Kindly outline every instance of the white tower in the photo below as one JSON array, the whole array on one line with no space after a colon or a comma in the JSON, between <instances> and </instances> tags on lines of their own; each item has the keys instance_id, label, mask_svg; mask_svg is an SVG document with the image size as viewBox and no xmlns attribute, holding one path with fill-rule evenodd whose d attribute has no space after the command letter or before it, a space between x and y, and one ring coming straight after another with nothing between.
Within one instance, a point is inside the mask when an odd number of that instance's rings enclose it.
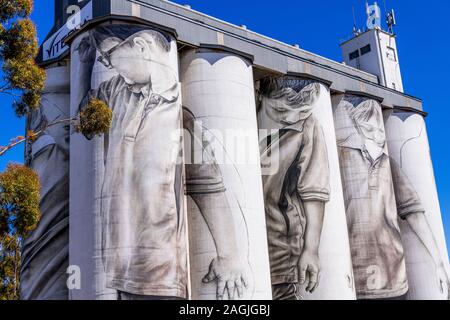
<instances>
[{"instance_id":1,"label":"white tower","mask_svg":"<svg viewBox=\"0 0 450 320\"><path fill-rule=\"evenodd\" d=\"M395 24L395 19L394 10L387 15L387 20L389 31L384 31L381 26L380 9L376 2L372 5L366 5L368 19L367 20L367 31L363 32L355 31L353 38L341 44L345 64L358 69L378 76L380 84L384 86L398 91L403 92L403 85L396 42L396 36L393 32L393 27Z\"/></svg>"}]
</instances>

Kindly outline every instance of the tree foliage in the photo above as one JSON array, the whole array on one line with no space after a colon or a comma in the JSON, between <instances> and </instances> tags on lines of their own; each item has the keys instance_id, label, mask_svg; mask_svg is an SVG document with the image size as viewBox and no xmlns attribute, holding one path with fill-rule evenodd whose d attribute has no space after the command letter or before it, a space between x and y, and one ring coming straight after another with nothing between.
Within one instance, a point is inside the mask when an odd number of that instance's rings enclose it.
<instances>
[{"instance_id":1,"label":"tree foliage","mask_svg":"<svg viewBox=\"0 0 450 320\"><path fill-rule=\"evenodd\" d=\"M20 243L18 237L8 235L0 241L0 300L16 300L20 299L19 286L20 286L19 271L21 257L20 250Z\"/></svg>"},{"instance_id":2,"label":"tree foliage","mask_svg":"<svg viewBox=\"0 0 450 320\"><path fill-rule=\"evenodd\" d=\"M38 176L31 168L16 164L10 164L5 172L0 174L0 300L15 300L20 298L20 275L21 255L20 253L21 241L27 234L35 228L40 219L39 202L40 185Z\"/></svg>"},{"instance_id":3,"label":"tree foliage","mask_svg":"<svg viewBox=\"0 0 450 320\"><path fill-rule=\"evenodd\" d=\"M0 23L3 23L15 17L20 17L24 18L30 15L33 8L33 0L0 0Z\"/></svg>"},{"instance_id":4,"label":"tree foliage","mask_svg":"<svg viewBox=\"0 0 450 320\"><path fill-rule=\"evenodd\" d=\"M92 137L96 135L101 135L109 131L112 121L112 111L107 105L104 101L97 99L91 99L88 103L81 111L79 117L79 121L76 127L76 131L83 133L87 137Z\"/></svg>"},{"instance_id":5,"label":"tree foliage","mask_svg":"<svg viewBox=\"0 0 450 320\"><path fill-rule=\"evenodd\" d=\"M40 95L45 83L45 72L37 66L35 59L38 53L38 46L35 27L29 18L33 8L33 0L0 0L0 61L4 79L0 83L0 94L7 94L14 98L13 108L18 116L22 116L39 107L40 103ZM39 207L40 189L39 179L36 173L29 168L20 165L12 164L7 167L6 171L0 174L0 300L15 300L20 298L20 277L21 255L20 250L23 237L36 227L40 217ZM15 145L23 137L17 137L10 145Z\"/></svg>"},{"instance_id":6,"label":"tree foliage","mask_svg":"<svg viewBox=\"0 0 450 320\"><path fill-rule=\"evenodd\" d=\"M10 235L15 236L24 237L37 226L40 216L39 208L40 190L39 176L33 170L25 166L14 164L10 164L5 172L0 173L0 236Z\"/></svg>"},{"instance_id":7,"label":"tree foliage","mask_svg":"<svg viewBox=\"0 0 450 320\"><path fill-rule=\"evenodd\" d=\"M45 83L45 72L36 64L35 59L38 53L38 45L35 26L29 17L33 7L33 0L0 0L0 59L2 63L2 69L4 73L4 80L0 87L0 93L8 94L14 98L14 108L18 116L22 116L39 107L40 103L40 95Z\"/></svg>"},{"instance_id":8,"label":"tree foliage","mask_svg":"<svg viewBox=\"0 0 450 320\"><path fill-rule=\"evenodd\" d=\"M45 72L35 62L38 52L38 45L35 26L29 18L33 8L33 0L0 0L0 61L3 74L3 81L0 80L0 94L8 94L14 98L13 108L18 116L28 115L41 105L41 95L45 82ZM21 249L22 239L35 229L40 219L39 201L40 197L40 184L38 175L31 169L22 165L12 164L7 167L6 171L0 174L0 300L15 300L20 299L20 285ZM65 119L59 119L45 125L37 131L29 130L25 136L21 136L11 139L8 145L0 147L0 156L4 155L7 151L24 142L33 142L51 126L66 124L74 125L75 129L88 137L100 135L109 131L112 120L112 111L102 100L92 99L83 109L77 117Z\"/></svg>"}]
</instances>

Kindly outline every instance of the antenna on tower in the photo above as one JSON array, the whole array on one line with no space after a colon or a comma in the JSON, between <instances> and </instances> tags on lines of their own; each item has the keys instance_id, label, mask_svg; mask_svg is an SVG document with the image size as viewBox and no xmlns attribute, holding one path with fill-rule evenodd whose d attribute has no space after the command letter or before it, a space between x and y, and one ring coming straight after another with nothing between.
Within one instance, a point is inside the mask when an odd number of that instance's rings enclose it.
<instances>
[{"instance_id":1,"label":"antenna on tower","mask_svg":"<svg viewBox=\"0 0 450 320\"><path fill-rule=\"evenodd\" d=\"M365 2L366 8L366 14L369 18L370 14L371 14L369 5L368 0L366 0L366 4Z\"/></svg>"},{"instance_id":2,"label":"antenna on tower","mask_svg":"<svg viewBox=\"0 0 450 320\"><path fill-rule=\"evenodd\" d=\"M356 19L355 8L356 7L352 6L352 10L354 23L353 28L353 34L354 36L358 36L360 33L360 32L357 27L357 23Z\"/></svg>"},{"instance_id":3,"label":"antenna on tower","mask_svg":"<svg viewBox=\"0 0 450 320\"><path fill-rule=\"evenodd\" d=\"M386 0L383 0L384 8L384 12L386 16L387 14L387 4Z\"/></svg>"},{"instance_id":4,"label":"antenna on tower","mask_svg":"<svg viewBox=\"0 0 450 320\"><path fill-rule=\"evenodd\" d=\"M395 11L392 9L387 15L386 20L388 27L389 32L392 34L394 34L394 28L397 24L396 18L395 15Z\"/></svg>"}]
</instances>

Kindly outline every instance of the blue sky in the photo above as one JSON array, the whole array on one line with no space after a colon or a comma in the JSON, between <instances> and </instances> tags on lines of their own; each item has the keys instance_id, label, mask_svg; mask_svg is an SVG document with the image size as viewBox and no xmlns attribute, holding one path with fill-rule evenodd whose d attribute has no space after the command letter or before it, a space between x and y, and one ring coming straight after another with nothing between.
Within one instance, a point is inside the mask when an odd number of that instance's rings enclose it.
<instances>
[{"instance_id":1,"label":"blue sky","mask_svg":"<svg viewBox=\"0 0 450 320\"><path fill-rule=\"evenodd\" d=\"M448 77L450 76L449 41L450 27L448 21L448 12L450 12L450 1L442 0L429 0L425 2L414 0L386 0L387 7L396 9L398 23L397 27L399 54L403 75L405 91L424 100L424 109L431 114L427 119L429 138L444 222L447 234L447 242L450 248L450 172L447 168L450 164L450 152L445 135L450 132L450 90L448 86ZM363 27L365 20L365 0L347 0L297 1L293 0L261 1L224 0L220 1L186 0L176 2L183 4L188 3L194 9L235 24L244 24L252 30L290 44L297 43L304 49L337 61L342 61L339 45L340 41L347 39L351 36L353 23L352 6L354 6L359 26ZM8 97L0 96L0 145L6 145L11 137L23 134L24 121L15 117L10 107L11 102ZM37 25L39 38L43 40L53 23L53 0L38 0L32 17ZM23 148L18 148L0 159L0 170L3 170L9 161L23 162ZM384 11L383 0L378 0L379 3Z\"/></svg>"}]
</instances>

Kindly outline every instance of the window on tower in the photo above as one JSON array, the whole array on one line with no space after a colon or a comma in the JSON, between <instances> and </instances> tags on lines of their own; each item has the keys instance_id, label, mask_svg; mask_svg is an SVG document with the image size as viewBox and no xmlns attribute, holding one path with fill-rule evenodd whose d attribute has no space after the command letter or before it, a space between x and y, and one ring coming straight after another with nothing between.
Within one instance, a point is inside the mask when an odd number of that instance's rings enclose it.
<instances>
[{"instance_id":1,"label":"window on tower","mask_svg":"<svg viewBox=\"0 0 450 320\"><path fill-rule=\"evenodd\" d=\"M371 52L371 48L370 44L361 48L361 56L366 54L370 52Z\"/></svg>"},{"instance_id":2,"label":"window on tower","mask_svg":"<svg viewBox=\"0 0 450 320\"><path fill-rule=\"evenodd\" d=\"M350 53L349 56L350 60L352 60L356 59L360 57L359 50L357 50L355 51Z\"/></svg>"},{"instance_id":3,"label":"window on tower","mask_svg":"<svg viewBox=\"0 0 450 320\"><path fill-rule=\"evenodd\" d=\"M397 57L395 49L390 47L387 47L387 58L392 61L397 62Z\"/></svg>"}]
</instances>

